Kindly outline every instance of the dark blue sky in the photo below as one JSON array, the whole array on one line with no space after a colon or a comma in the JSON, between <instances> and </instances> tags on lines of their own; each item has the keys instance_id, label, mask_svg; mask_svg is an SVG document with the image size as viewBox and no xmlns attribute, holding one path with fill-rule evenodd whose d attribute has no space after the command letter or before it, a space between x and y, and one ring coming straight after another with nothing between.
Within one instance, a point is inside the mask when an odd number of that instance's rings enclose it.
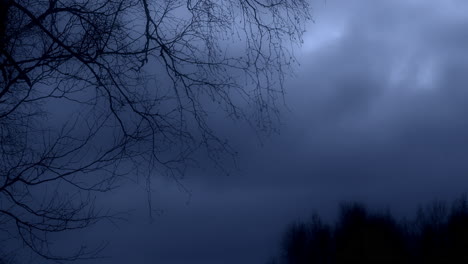
<instances>
[{"instance_id":1,"label":"dark blue sky","mask_svg":"<svg viewBox=\"0 0 468 264\"><path fill-rule=\"evenodd\" d=\"M89 263L156 263L171 264L194 263L212 264L225 263L262 263L277 252L281 235L288 223L297 219L306 219L314 210L330 220L334 217L339 203L345 201L362 201L372 207L387 208L401 216L409 214L416 207L436 199L453 199L468 190L468 103L468 55L465 50L468 45L468 2L461 0L430 1L414 0L369 1L365 0L329 0L315 2L313 15L315 22L310 24L302 50L296 52L300 65L286 83L286 100L288 108L283 111L280 133L264 139L262 145L251 130L226 121L214 124L227 134L239 154L239 170L228 176L208 168L190 171L182 184L192 192L190 196L170 180L155 179L153 183L153 206L163 211L149 224L145 189L139 185L128 186L106 197L105 203L119 209L134 210L129 220L114 226L104 222L75 236L85 241L111 241L104 254L114 257Z\"/></svg>"}]
</instances>

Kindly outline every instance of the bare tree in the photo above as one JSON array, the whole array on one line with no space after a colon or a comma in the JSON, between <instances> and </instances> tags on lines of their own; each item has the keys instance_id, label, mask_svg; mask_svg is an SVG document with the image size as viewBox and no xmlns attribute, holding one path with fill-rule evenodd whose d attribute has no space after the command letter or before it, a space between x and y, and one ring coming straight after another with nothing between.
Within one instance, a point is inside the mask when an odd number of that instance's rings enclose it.
<instances>
[{"instance_id":1,"label":"bare tree","mask_svg":"<svg viewBox=\"0 0 468 264\"><path fill-rule=\"evenodd\" d=\"M106 192L114 188L121 177L134 175L143 167L148 170L148 182L152 175L168 175L177 181L184 173L185 168L196 159L196 151L205 150L215 164L221 166L222 156L234 154L228 144L208 124L208 113L221 110L229 117L248 121L263 132L273 127L278 114L277 101L282 98L284 77L294 60L291 48L300 43L305 24L309 17L308 0L0 0L0 206L0 237L17 240L43 258L53 260L69 260L92 257L95 252L79 251L70 256L56 256L50 247L48 234L87 227L109 214L97 210L94 205L95 193Z\"/></svg>"}]
</instances>

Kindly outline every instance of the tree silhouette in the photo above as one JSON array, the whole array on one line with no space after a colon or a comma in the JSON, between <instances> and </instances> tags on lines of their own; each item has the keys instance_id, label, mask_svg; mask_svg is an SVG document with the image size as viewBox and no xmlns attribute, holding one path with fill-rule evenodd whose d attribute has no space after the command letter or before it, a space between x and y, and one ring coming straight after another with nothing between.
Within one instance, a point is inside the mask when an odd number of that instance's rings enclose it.
<instances>
[{"instance_id":1,"label":"tree silhouette","mask_svg":"<svg viewBox=\"0 0 468 264\"><path fill-rule=\"evenodd\" d=\"M450 251L448 254L451 257L450 262L454 263L458 262L467 263L468 261L468 254L467 250L468 246L468 203L465 196L464 197L454 202L451 213L447 223L447 234L449 243L448 247Z\"/></svg>"},{"instance_id":2,"label":"tree silhouette","mask_svg":"<svg viewBox=\"0 0 468 264\"><path fill-rule=\"evenodd\" d=\"M283 238L282 245L282 253L278 263L294 264L299 263L402 263L466 263L468 259L468 254L466 250L468 245L468 203L465 195L462 198L453 202L450 212L444 202L434 202L429 206L418 210L415 220L398 222L388 213L371 213L363 206L359 204L348 204L341 207L340 214L336 223L332 228L322 223L318 216L314 216L313 220L306 223L296 223L288 228Z\"/></svg>"},{"instance_id":3,"label":"tree silhouette","mask_svg":"<svg viewBox=\"0 0 468 264\"><path fill-rule=\"evenodd\" d=\"M84 228L109 215L96 209L94 194L112 190L123 176L144 174L149 185L152 174L169 176L178 181L187 167L195 162L198 151L205 151L216 166L223 167L223 157L234 155L233 151L208 123L208 113L223 111L230 118L245 120L261 131L268 131L273 127L278 114L277 101L282 95L284 77L294 59L289 44L300 42L309 11L307 0L278 1L274 0L199 0L0 0L0 206L1 236L16 239L43 258L53 260L71 260L93 256L95 252L78 251L72 256L57 256L50 247L48 234Z\"/></svg>"},{"instance_id":4,"label":"tree silhouette","mask_svg":"<svg viewBox=\"0 0 468 264\"><path fill-rule=\"evenodd\" d=\"M284 237L282 246L283 248L283 258L289 263L330 263L331 259L330 259L332 247L332 241L330 229L329 227L323 224L318 215L314 215L309 223L295 223L289 227Z\"/></svg>"},{"instance_id":5,"label":"tree silhouette","mask_svg":"<svg viewBox=\"0 0 468 264\"><path fill-rule=\"evenodd\" d=\"M403 234L396 222L390 215L380 214L369 214L363 206L354 204L349 206L344 206L341 211L341 215L335 232L336 254L336 263L405 263L406 255Z\"/></svg>"}]
</instances>

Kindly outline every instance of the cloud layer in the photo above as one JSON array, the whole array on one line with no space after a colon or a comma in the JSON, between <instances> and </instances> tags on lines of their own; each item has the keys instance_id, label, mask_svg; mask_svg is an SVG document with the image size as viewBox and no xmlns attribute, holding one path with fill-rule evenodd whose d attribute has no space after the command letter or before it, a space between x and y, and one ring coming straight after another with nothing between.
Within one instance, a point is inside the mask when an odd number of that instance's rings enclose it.
<instances>
[{"instance_id":1,"label":"cloud layer","mask_svg":"<svg viewBox=\"0 0 468 264\"><path fill-rule=\"evenodd\" d=\"M330 0L316 5L315 20L306 36L303 50L298 52L301 65L294 78L287 83L287 103L290 111L284 112L281 133L266 140L261 148L254 136L232 124L218 123L233 136L232 141L239 151L240 171L230 176L223 176L208 170L194 171L184 183L193 193L190 199L174 185L163 180L155 184L154 201L165 212L150 225L145 217L144 194L114 199L113 203L122 202L125 208L139 207L142 218L137 213L133 220L119 228L104 227L86 236L92 239L109 239L113 241L107 251L114 259L100 260L95 263L163 263L168 264L191 263L263 263L270 255L275 254L284 225L298 218L307 218L314 209L328 218L333 218L338 203L349 200L362 201L372 206L387 207L398 214L405 215L418 205L436 199L450 199L467 191L468 153L468 89L468 56L465 50L468 45L468 4L461 0L445 1L403 1Z\"/></svg>"}]
</instances>

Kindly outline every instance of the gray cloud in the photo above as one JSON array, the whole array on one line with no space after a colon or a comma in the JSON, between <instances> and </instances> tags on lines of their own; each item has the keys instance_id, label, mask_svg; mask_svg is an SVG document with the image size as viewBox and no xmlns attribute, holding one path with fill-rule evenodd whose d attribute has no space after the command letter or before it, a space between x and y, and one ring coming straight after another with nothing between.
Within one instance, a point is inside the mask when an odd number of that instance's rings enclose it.
<instances>
[{"instance_id":1,"label":"gray cloud","mask_svg":"<svg viewBox=\"0 0 468 264\"><path fill-rule=\"evenodd\" d=\"M363 201L372 206L387 206L400 215L407 214L419 204L438 198L451 199L466 191L468 164L468 107L466 103L468 78L468 56L465 51L468 44L468 18L466 14L468 6L464 1L363 1L330 1L316 5L316 23L311 25L303 51L298 52L301 63L295 78L287 83L287 100L290 111L284 112L281 134L266 139L263 148L247 130L232 124L218 123L223 130L234 136L232 142L239 152L240 171L230 176L221 175L209 169L192 171L183 183L194 194L189 198L172 184L162 180L155 182L154 204L165 211L152 225L146 223L143 193L125 201L123 207L138 207L137 212L129 223L118 227L103 227L93 235L113 240L108 252L116 257L109 260L100 260L96 263L152 263L156 260L160 263L261 263L276 252L281 233L286 224L295 219L308 217L313 209L332 219L339 202L349 200ZM126 195L132 191L124 190L120 193Z\"/></svg>"}]
</instances>

